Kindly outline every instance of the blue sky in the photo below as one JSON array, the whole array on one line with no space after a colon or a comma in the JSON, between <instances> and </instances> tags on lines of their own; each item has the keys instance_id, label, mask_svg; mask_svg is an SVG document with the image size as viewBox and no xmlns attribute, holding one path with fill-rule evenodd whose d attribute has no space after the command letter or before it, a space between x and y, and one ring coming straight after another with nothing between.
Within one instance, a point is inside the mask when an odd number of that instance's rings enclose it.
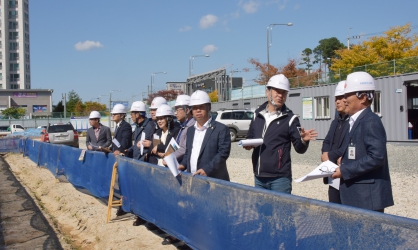
<instances>
[{"instance_id":1,"label":"blue sky","mask_svg":"<svg viewBox=\"0 0 418 250\"><path fill-rule=\"evenodd\" d=\"M418 0L384 1L336 1L326 0L320 1L298 0L216 0L206 1L176 0L154 1L136 0L115 1L105 0L74 0L68 1L46 0L30 1L31 69L31 88L54 89L53 98L54 105L61 101L61 93L67 93L73 89L79 94L83 101L89 101L102 95L101 102L107 103L110 90L122 90L112 93L112 100L141 100L141 94L147 92L147 87L150 83L152 73L164 71L168 73L155 75L155 84L153 88L157 90L165 88L165 82L185 82L189 73L189 58L194 55L210 54L209 58L199 57L194 58L194 73L198 74L224 67L229 71L252 67L247 59L254 58L267 63L266 29L269 24L293 22L293 26L274 26L272 33L272 44L270 48L270 64L277 66L284 66L289 58L299 59L301 51L308 47L312 49L316 47L320 39L336 37L346 45L348 32L351 27L350 36L383 32L392 27L410 22L416 32L418 26L416 15ZM256 78L258 72L237 72L233 75L247 79L246 84L255 84L248 80ZM355 43L362 40L351 40Z\"/></svg>"}]
</instances>

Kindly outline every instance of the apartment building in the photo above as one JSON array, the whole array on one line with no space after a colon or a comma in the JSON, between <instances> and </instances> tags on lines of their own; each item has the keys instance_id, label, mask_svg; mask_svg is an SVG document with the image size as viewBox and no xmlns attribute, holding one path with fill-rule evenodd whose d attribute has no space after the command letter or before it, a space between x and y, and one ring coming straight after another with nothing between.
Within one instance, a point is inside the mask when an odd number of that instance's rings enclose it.
<instances>
[{"instance_id":1,"label":"apartment building","mask_svg":"<svg viewBox=\"0 0 418 250\"><path fill-rule=\"evenodd\" d=\"M30 44L29 21L29 0L0 0L0 90L11 89L31 89L30 60Z\"/></svg>"}]
</instances>

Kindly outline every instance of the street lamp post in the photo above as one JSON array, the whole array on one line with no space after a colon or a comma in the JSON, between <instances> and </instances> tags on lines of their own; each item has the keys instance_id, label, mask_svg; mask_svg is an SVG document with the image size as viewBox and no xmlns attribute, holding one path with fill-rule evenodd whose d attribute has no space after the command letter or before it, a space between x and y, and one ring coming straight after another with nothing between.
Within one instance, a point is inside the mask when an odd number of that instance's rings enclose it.
<instances>
[{"instance_id":1,"label":"street lamp post","mask_svg":"<svg viewBox=\"0 0 418 250\"><path fill-rule=\"evenodd\" d=\"M195 55L190 57L189 60L189 77L193 75L193 61L195 57L210 57L210 55L208 54L204 55Z\"/></svg>"},{"instance_id":2,"label":"street lamp post","mask_svg":"<svg viewBox=\"0 0 418 250\"><path fill-rule=\"evenodd\" d=\"M271 24L268 26L267 27L267 61L268 65L270 65L269 58L269 49L272 43L271 32L273 27L279 25L293 26L293 23L290 22L286 24Z\"/></svg>"},{"instance_id":3,"label":"street lamp post","mask_svg":"<svg viewBox=\"0 0 418 250\"><path fill-rule=\"evenodd\" d=\"M101 99L100 98L104 96L108 96L106 95L99 95L98 100L99 104L101 101Z\"/></svg>"},{"instance_id":4,"label":"street lamp post","mask_svg":"<svg viewBox=\"0 0 418 250\"><path fill-rule=\"evenodd\" d=\"M109 121L108 123L110 129L111 127L111 102L112 92L121 92L121 90L112 90L110 91L109 100Z\"/></svg>"},{"instance_id":5,"label":"street lamp post","mask_svg":"<svg viewBox=\"0 0 418 250\"><path fill-rule=\"evenodd\" d=\"M168 72L154 72L156 73L152 73L151 76L151 81L150 90L150 94L152 94L152 89L154 81L154 76L157 74L165 74Z\"/></svg>"}]
</instances>

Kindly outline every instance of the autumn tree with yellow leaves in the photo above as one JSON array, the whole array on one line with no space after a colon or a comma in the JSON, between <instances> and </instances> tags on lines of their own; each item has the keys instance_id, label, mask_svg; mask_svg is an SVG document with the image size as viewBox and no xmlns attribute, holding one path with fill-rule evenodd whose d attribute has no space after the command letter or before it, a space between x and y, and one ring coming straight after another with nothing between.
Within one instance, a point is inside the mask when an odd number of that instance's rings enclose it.
<instances>
[{"instance_id":1,"label":"autumn tree with yellow leaves","mask_svg":"<svg viewBox=\"0 0 418 250\"><path fill-rule=\"evenodd\" d=\"M405 24L407 25L393 27L386 31L383 36L375 36L357 45L353 45L350 50L346 49L338 50L336 52L337 57L332 60L332 65L330 69L336 73L339 72L346 74L351 73L351 69L360 66L364 66L364 70L375 76L383 75L387 72L388 75L393 74L393 63L387 62L399 59L418 56L418 34L411 34L412 29L410 23ZM415 66L418 70L418 60L415 60ZM401 69L403 65L395 65ZM369 64L378 64L376 65L371 65ZM369 67L363 65L370 65ZM409 68L412 65L408 65Z\"/></svg>"}]
</instances>

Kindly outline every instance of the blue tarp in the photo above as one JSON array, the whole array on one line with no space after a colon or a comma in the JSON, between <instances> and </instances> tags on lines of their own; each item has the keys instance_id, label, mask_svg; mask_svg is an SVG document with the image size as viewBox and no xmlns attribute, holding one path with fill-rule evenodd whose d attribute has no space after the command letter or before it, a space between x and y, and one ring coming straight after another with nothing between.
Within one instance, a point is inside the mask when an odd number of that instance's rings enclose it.
<instances>
[{"instance_id":1,"label":"blue tarp","mask_svg":"<svg viewBox=\"0 0 418 250\"><path fill-rule=\"evenodd\" d=\"M51 171L58 168L58 174L63 174L74 186L86 188L94 195L102 198L108 195L113 163L118 160L118 174L123 200L123 209L136 214L197 249L370 249L416 249L418 245L418 220L411 219L330 203L255 188L248 186L200 176L193 177L187 173L175 178L167 168L157 166L123 157L114 158L112 154L106 155L100 152L87 152L83 161L79 161L81 150L65 146L52 145L26 139L25 151L32 161L46 164ZM1 142L12 148L13 142Z\"/></svg>"}]
</instances>

